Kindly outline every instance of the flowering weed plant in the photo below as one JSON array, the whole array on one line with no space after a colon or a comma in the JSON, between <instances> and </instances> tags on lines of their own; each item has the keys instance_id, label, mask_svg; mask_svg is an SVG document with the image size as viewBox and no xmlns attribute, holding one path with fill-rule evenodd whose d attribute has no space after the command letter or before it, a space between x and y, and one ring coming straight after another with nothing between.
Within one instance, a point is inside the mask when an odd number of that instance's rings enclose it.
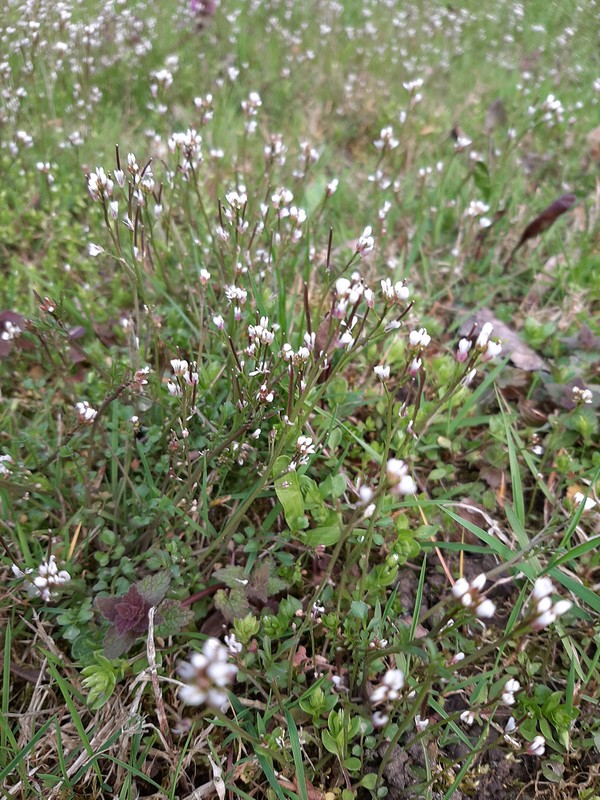
<instances>
[{"instance_id":1,"label":"flowering weed plant","mask_svg":"<svg viewBox=\"0 0 600 800\"><path fill-rule=\"evenodd\" d=\"M589 129L600 91L587 4L573 2L561 9L507 2L471 10L436 4L239 2L91 3L7 3L0 12L0 35L8 54L0 63L0 166L8 177L0 187L0 546L3 682L0 694L0 779L11 796L353 798L492 798L592 798L598 787L598 529L597 237L600 209L596 180L598 131Z\"/></svg>"}]
</instances>

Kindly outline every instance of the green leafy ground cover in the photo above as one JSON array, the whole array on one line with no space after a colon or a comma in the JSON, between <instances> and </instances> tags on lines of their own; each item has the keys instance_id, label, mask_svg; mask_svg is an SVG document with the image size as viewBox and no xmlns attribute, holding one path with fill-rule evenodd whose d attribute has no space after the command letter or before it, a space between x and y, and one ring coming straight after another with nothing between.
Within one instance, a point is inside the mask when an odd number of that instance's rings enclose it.
<instances>
[{"instance_id":1,"label":"green leafy ground cover","mask_svg":"<svg viewBox=\"0 0 600 800\"><path fill-rule=\"evenodd\" d=\"M600 22L597 3L294 2L61 2L9 0L0 9L0 544L1 597L0 784L8 797L81 798L482 798L598 798L600 609L598 404L600 231Z\"/></svg>"}]
</instances>

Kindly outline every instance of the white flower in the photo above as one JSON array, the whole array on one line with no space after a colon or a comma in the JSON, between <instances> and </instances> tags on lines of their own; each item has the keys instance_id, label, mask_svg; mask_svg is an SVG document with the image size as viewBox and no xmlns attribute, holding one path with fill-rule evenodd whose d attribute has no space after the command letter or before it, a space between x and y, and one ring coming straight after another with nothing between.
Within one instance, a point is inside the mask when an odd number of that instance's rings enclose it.
<instances>
[{"instance_id":1,"label":"white flower","mask_svg":"<svg viewBox=\"0 0 600 800\"><path fill-rule=\"evenodd\" d=\"M489 339L493 331L493 323L487 322L483 325L476 342L476 346L479 350L484 351L487 347Z\"/></svg>"},{"instance_id":2,"label":"white flower","mask_svg":"<svg viewBox=\"0 0 600 800\"><path fill-rule=\"evenodd\" d=\"M496 607L494 603L489 599L485 599L476 606L475 611L476 616L481 619L489 619L493 617L496 611Z\"/></svg>"},{"instance_id":3,"label":"white flower","mask_svg":"<svg viewBox=\"0 0 600 800\"><path fill-rule=\"evenodd\" d=\"M413 358L409 365L408 369L409 375L413 376L417 375L422 365L422 359L418 358Z\"/></svg>"},{"instance_id":4,"label":"white flower","mask_svg":"<svg viewBox=\"0 0 600 800\"><path fill-rule=\"evenodd\" d=\"M381 702L392 702L397 700L404 685L404 675L402 671L398 669L390 669L384 675L380 683L372 692L369 698L371 704L375 705Z\"/></svg>"},{"instance_id":5,"label":"white flower","mask_svg":"<svg viewBox=\"0 0 600 800\"><path fill-rule=\"evenodd\" d=\"M469 592L470 588L469 581L464 577L458 579L455 583L452 588L452 593L456 599L460 599Z\"/></svg>"},{"instance_id":6,"label":"white flower","mask_svg":"<svg viewBox=\"0 0 600 800\"><path fill-rule=\"evenodd\" d=\"M372 235L372 226L367 226L359 238L356 244L355 251L357 253L362 257L368 254L374 249L375 241Z\"/></svg>"},{"instance_id":7,"label":"white flower","mask_svg":"<svg viewBox=\"0 0 600 800\"><path fill-rule=\"evenodd\" d=\"M590 511L597 506L597 502L593 498L589 496L586 497L582 492L575 492L573 495L573 500L576 505L580 505L583 503L585 503L583 510L585 512Z\"/></svg>"},{"instance_id":8,"label":"white flower","mask_svg":"<svg viewBox=\"0 0 600 800\"><path fill-rule=\"evenodd\" d=\"M92 172L88 177L88 190L90 195L93 200L98 200L102 198L108 199L112 195L114 184L112 180L108 177L103 168L97 167L96 172Z\"/></svg>"},{"instance_id":9,"label":"white flower","mask_svg":"<svg viewBox=\"0 0 600 800\"><path fill-rule=\"evenodd\" d=\"M403 281L399 281L394 284L393 285L389 277L380 281L382 293L386 300L399 304L407 300L410 295L410 291Z\"/></svg>"},{"instance_id":10,"label":"white flower","mask_svg":"<svg viewBox=\"0 0 600 800\"><path fill-rule=\"evenodd\" d=\"M231 633L233 634L224 637L225 644L227 645L230 655L234 656L241 652L244 646L236 639L235 634Z\"/></svg>"},{"instance_id":11,"label":"white flower","mask_svg":"<svg viewBox=\"0 0 600 800\"><path fill-rule=\"evenodd\" d=\"M390 376L390 365L376 365L373 370L376 376L384 383Z\"/></svg>"},{"instance_id":12,"label":"white flower","mask_svg":"<svg viewBox=\"0 0 600 800\"><path fill-rule=\"evenodd\" d=\"M573 605L571 601L565 599L561 599L556 602L553 607L553 611L556 617L562 616L568 612L572 607Z\"/></svg>"},{"instance_id":13,"label":"white flower","mask_svg":"<svg viewBox=\"0 0 600 800\"><path fill-rule=\"evenodd\" d=\"M96 257L101 254L105 252L103 247L93 243L88 244L88 254L92 257Z\"/></svg>"},{"instance_id":14,"label":"white flower","mask_svg":"<svg viewBox=\"0 0 600 800\"><path fill-rule=\"evenodd\" d=\"M392 490L402 495L416 494L417 490L417 486L413 478L409 475L404 475L400 480L395 486Z\"/></svg>"},{"instance_id":15,"label":"white flower","mask_svg":"<svg viewBox=\"0 0 600 800\"><path fill-rule=\"evenodd\" d=\"M549 577L540 577L536 579L532 593L532 597L535 601L546 597L552 594L554 589L552 581Z\"/></svg>"},{"instance_id":16,"label":"white flower","mask_svg":"<svg viewBox=\"0 0 600 800\"><path fill-rule=\"evenodd\" d=\"M527 753L530 755L539 756L543 755L545 751L545 739L543 736L537 735L530 744L527 749Z\"/></svg>"},{"instance_id":17,"label":"white flower","mask_svg":"<svg viewBox=\"0 0 600 800\"><path fill-rule=\"evenodd\" d=\"M29 592L30 596L38 596L47 602L53 599L55 595L54 589L65 584L71 580L70 574L65 570L59 570L57 565L55 556L51 555L48 561L43 561L38 568L38 573L29 586ZM13 573L17 578L21 578L32 573L33 569L26 569L25 572L21 571L18 566L13 564L12 569Z\"/></svg>"},{"instance_id":18,"label":"white flower","mask_svg":"<svg viewBox=\"0 0 600 800\"><path fill-rule=\"evenodd\" d=\"M339 297L347 297L350 292L350 290L352 283L348 278L341 277L336 281L335 285L336 295Z\"/></svg>"},{"instance_id":19,"label":"white flower","mask_svg":"<svg viewBox=\"0 0 600 800\"><path fill-rule=\"evenodd\" d=\"M172 359L170 363L171 363L171 367L175 375L184 376L188 371L188 364L187 360L177 359Z\"/></svg>"},{"instance_id":20,"label":"white flower","mask_svg":"<svg viewBox=\"0 0 600 800\"><path fill-rule=\"evenodd\" d=\"M481 201L475 200L470 202L469 206L464 210L464 216L469 217L474 217L481 216L485 214L489 211L489 206Z\"/></svg>"},{"instance_id":21,"label":"white flower","mask_svg":"<svg viewBox=\"0 0 600 800\"><path fill-rule=\"evenodd\" d=\"M498 356L502 351L502 347L501 343L491 340L488 341L486 349L482 356L482 362L487 362Z\"/></svg>"},{"instance_id":22,"label":"white flower","mask_svg":"<svg viewBox=\"0 0 600 800\"><path fill-rule=\"evenodd\" d=\"M469 386L473 381L477 374L477 369L473 367L469 372L461 381L461 385L465 386Z\"/></svg>"},{"instance_id":23,"label":"white flower","mask_svg":"<svg viewBox=\"0 0 600 800\"><path fill-rule=\"evenodd\" d=\"M9 469L4 464L14 464L12 457L8 454L0 455L0 475L9 473Z\"/></svg>"},{"instance_id":24,"label":"white flower","mask_svg":"<svg viewBox=\"0 0 600 800\"><path fill-rule=\"evenodd\" d=\"M407 92L411 93L419 89L423 86L423 79L418 78L411 81L405 82L402 84L404 88Z\"/></svg>"},{"instance_id":25,"label":"white flower","mask_svg":"<svg viewBox=\"0 0 600 800\"><path fill-rule=\"evenodd\" d=\"M469 727L473 725L474 721L474 717L473 713L469 710L464 710L460 715L460 720Z\"/></svg>"},{"instance_id":26,"label":"white flower","mask_svg":"<svg viewBox=\"0 0 600 800\"><path fill-rule=\"evenodd\" d=\"M377 150L388 150L395 149L400 142L394 138L392 126L387 126L381 130L379 139L375 140L374 145Z\"/></svg>"},{"instance_id":27,"label":"white flower","mask_svg":"<svg viewBox=\"0 0 600 800\"><path fill-rule=\"evenodd\" d=\"M216 327L219 330L223 330L225 325L223 317L221 315L217 315L213 317L213 323Z\"/></svg>"},{"instance_id":28,"label":"white flower","mask_svg":"<svg viewBox=\"0 0 600 800\"><path fill-rule=\"evenodd\" d=\"M259 324L255 325L249 325L248 330L248 335L251 341L258 347L261 345L266 345L268 346L272 344L274 340L274 331L268 329L269 325L269 321L267 317L262 317Z\"/></svg>"},{"instance_id":29,"label":"white flower","mask_svg":"<svg viewBox=\"0 0 600 800\"><path fill-rule=\"evenodd\" d=\"M510 716L505 726L504 731L505 733L509 734L514 732L517 728L516 721L514 717Z\"/></svg>"},{"instance_id":30,"label":"white flower","mask_svg":"<svg viewBox=\"0 0 600 800\"><path fill-rule=\"evenodd\" d=\"M396 481L406 474L408 469L406 463L401 460L392 458L388 460L386 467L386 472L388 479L392 482Z\"/></svg>"},{"instance_id":31,"label":"white flower","mask_svg":"<svg viewBox=\"0 0 600 800\"><path fill-rule=\"evenodd\" d=\"M463 363L467 360L469 352L472 346L472 342L468 339L464 338L459 341L457 351L456 358L459 363Z\"/></svg>"},{"instance_id":32,"label":"white flower","mask_svg":"<svg viewBox=\"0 0 600 800\"><path fill-rule=\"evenodd\" d=\"M301 435L297 438L296 447L297 451L302 455L308 455L316 453L315 446L311 437Z\"/></svg>"},{"instance_id":33,"label":"white flower","mask_svg":"<svg viewBox=\"0 0 600 800\"><path fill-rule=\"evenodd\" d=\"M424 731L429 725L430 721L428 718L421 718L420 715L415 715L415 725L416 729L419 733Z\"/></svg>"},{"instance_id":34,"label":"white flower","mask_svg":"<svg viewBox=\"0 0 600 800\"><path fill-rule=\"evenodd\" d=\"M532 627L534 631L538 632L542 630L552 624L556 621L556 616L552 609L550 609L545 611L535 618L532 623Z\"/></svg>"},{"instance_id":35,"label":"white flower","mask_svg":"<svg viewBox=\"0 0 600 800\"><path fill-rule=\"evenodd\" d=\"M81 401L76 403L75 407L78 415L79 421L85 424L91 424L95 419L97 415L97 410L92 407L87 401Z\"/></svg>"},{"instance_id":36,"label":"white flower","mask_svg":"<svg viewBox=\"0 0 600 800\"><path fill-rule=\"evenodd\" d=\"M179 696L182 702L191 705L199 705L205 703L213 707L222 708L228 701L224 688L235 680L238 670L237 666L228 662L229 651L218 639L206 639L201 653L192 653L189 662L182 662L178 668L178 673L183 680L187 681L188 685L182 686L179 691Z\"/></svg>"},{"instance_id":37,"label":"white flower","mask_svg":"<svg viewBox=\"0 0 600 800\"><path fill-rule=\"evenodd\" d=\"M509 679L505 682L501 696L503 701L507 705L514 705L515 699L514 695L520 690L521 686L519 682L515 679Z\"/></svg>"},{"instance_id":38,"label":"white flower","mask_svg":"<svg viewBox=\"0 0 600 800\"><path fill-rule=\"evenodd\" d=\"M389 716L384 713L380 711L375 711L372 713L371 720L374 728L379 728L383 727L387 724L389 720Z\"/></svg>"},{"instance_id":39,"label":"white flower","mask_svg":"<svg viewBox=\"0 0 600 800\"><path fill-rule=\"evenodd\" d=\"M426 328L422 328L420 329L411 331L409 335L409 343L410 347L423 349L427 347L431 341L431 338L428 334Z\"/></svg>"},{"instance_id":40,"label":"white flower","mask_svg":"<svg viewBox=\"0 0 600 800\"><path fill-rule=\"evenodd\" d=\"M577 386L573 386L572 391L573 400L577 405L586 404L591 404L593 401L593 394L591 390L587 388L583 389Z\"/></svg>"}]
</instances>

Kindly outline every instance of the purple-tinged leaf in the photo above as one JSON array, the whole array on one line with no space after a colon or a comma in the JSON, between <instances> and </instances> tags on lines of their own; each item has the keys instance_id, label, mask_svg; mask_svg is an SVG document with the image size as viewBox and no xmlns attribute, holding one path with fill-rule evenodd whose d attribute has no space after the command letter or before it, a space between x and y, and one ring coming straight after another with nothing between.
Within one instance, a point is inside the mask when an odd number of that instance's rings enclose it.
<instances>
[{"instance_id":1,"label":"purple-tinged leaf","mask_svg":"<svg viewBox=\"0 0 600 800\"><path fill-rule=\"evenodd\" d=\"M132 646L136 639L136 635L131 632L127 632L119 635L112 625L106 632L103 644L105 658L114 659L119 657L124 653Z\"/></svg>"},{"instance_id":2,"label":"purple-tinged leaf","mask_svg":"<svg viewBox=\"0 0 600 800\"><path fill-rule=\"evenodd\" d=\"M143 599L151 606L157 606L164 598L169 587L171 579L168 573L163 572L147 576L136 584L137 590Z\"/></svg>"},{"instance_id":3,"label":"purple-tinged leaf","mask_svg":"<svg viewBox=\"0 0 600 800\"><path fill-rule=\"evenodd\" d=\"M102 596L100 597L96 597L95 601L95 605L104 617L110 621L114 621L116 616L116 606L121 598L106 596Z\"/></svg>"}]
</instances>

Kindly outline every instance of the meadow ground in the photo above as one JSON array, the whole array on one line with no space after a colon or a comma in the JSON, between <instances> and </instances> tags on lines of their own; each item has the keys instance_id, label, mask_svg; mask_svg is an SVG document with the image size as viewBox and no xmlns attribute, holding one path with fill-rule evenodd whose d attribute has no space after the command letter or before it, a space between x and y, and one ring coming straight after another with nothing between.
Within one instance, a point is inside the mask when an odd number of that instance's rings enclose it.
<instances>
[{"instance_id":1,"label":"meadow ground","mask_svg":"<svg viewBox=\"0 0 600 800\"><path fill-rule=\"evenodd\" d=\"M458 3L357 0L194 0L3 0L0 11L0 669L0 787L9 798L350 800L368 798L595 800L599 799L600 554L598 411L600 403L600 8L593 0Z\"/></svg>"}]
</instances>

